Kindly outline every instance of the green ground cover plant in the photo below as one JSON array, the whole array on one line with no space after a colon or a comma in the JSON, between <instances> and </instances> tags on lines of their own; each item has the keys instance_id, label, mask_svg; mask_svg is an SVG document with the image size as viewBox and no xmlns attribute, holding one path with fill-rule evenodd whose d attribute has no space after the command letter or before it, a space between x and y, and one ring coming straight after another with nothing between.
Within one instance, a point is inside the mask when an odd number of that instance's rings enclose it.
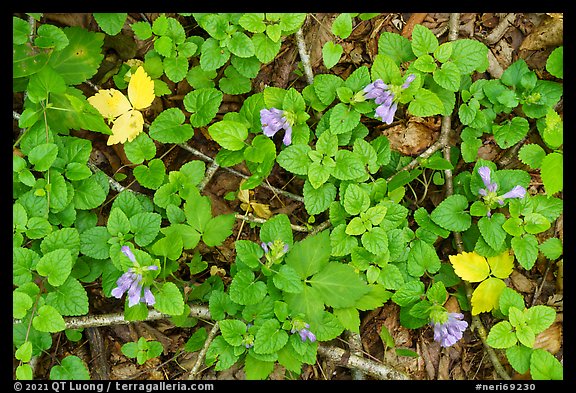
<instances>
[{"instance_id":1,"label":"green ground cover plant","mask_svg":"<svg viewBox=\"0 0 576 393\"><path fill-rule=\"evenodd\" d=\"M563 121L555 107L563 95L563 47L556 48L549 57L545 68L556 80L543 80L521 58L512 63L498 79L474 78L488 68L487 46L479 41L466 38L442 42L425 26L416 25L410 40L396 33L380 32L378 52L371 66L359 66L345 78L331 73L319 74L303 89L268 86L255 93L251 83L262 67L278 57L283 38L295 36L307 18L307 13L185 13L129 24L135 38L152 43L143 58L126 61L109 75L109 89L99 88L90 96L78 85L101 82L93 80L105 60L101 49L107 37L117 35L126 24L127 13L94 14L97 30L40 23L42 14L13 17L13 91L25 97L17 123L22 132L13 139L13 177L13 342L16 379L34 379L31 359L51 350L55 333L64 332L68 340L79 341L83 330L67 328L67 318L90 315L90 301L85 285L100 285L103 296L119 303L126 321L145 321L153 311L165 315L175 326L196 328L182 350L193 353L205 347L205 366L222 372L240 363L248 379L267 379L278 364L287 369L287 377L298 379L303 365L316 363L318 347L348 332L359 333L361 315L391 302L400 306L400 325L411 330L432 326L435 338L444 348L455 344L479 313L489 313L497 322L487 328L486 346L504 352L512 370L535 379L563 379L563 365L547 350L534 348L535 337L555 322L556 309L545 305L529 305L506 281L514 269L531 270L540 255L553 262L563 257L563 245L558 237L542 237L563 212ZM301 197L305 208L307 237L296 231L288 213L250 224L258 230L259 239L235 239L227 279L213 274L191 289L188 278L209 270L211 260L204 260L201 250L220 246L233 237L236 214L214 214L211 199L202 192L209 169L203 160L191 160L169 171L158 146L186 144L202 126L218 147L213 164L226 169L242 163L251 172L237 192L264 186L275 167L303 182ZM398 110L419 117L451 117L462 125L460 144L414 158L392 150L387 136L375 136L367 120L391 124ZM130 173L145 192L111 188L126 176L107 174L90 164L93 142L76 134L77 129L106 135L109 145L121 144L131 164ZM502 150L521 144L530 132L538 132L544 144L526 143L518 149L518 157L529 169L540 171L544 194L530 194L531 176L527 170L501 168L477 155L484 137L490 136ZM378 14L340 14L330 30L335 37L322 48L323 63L329 71L343 54L338 40L349 37L354 17L364 21ZM173 95L170 85L185 80L193 89L182 97L182 104L162 110L147 124L142 114L155 98ZM51 369L50 379L90 379L90 374L80 358L70 354ZM162 354L161 343L143 339L122 345L122 353L141 364ZM439 187L450 183L451 191L431 210L412 204L406 193L424 189L423 200L431 183ZM215 335L208 332L190 312L195 305L207 306ZM238 110L218 114L224 95L244 96ZM449 259L437 249L438 242L453 238ZM445 305L450 297L456 298L462 313L449 313ZM388 347L395 348L386 327L380 335ZM329 224L318 231L314 225L325 219Z\"/></svg>"}]
</instances>

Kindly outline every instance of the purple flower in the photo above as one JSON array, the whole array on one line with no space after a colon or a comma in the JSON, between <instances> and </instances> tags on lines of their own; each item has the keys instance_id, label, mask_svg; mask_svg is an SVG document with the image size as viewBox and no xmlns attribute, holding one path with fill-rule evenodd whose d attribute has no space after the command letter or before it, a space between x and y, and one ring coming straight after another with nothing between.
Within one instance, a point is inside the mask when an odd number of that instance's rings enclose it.
<instances>
[{"instance_id":1,"label":"purple flower","mask_svg":"<svg viewBox=\"0 0 576 393\"><path fill-rule=\"evenodd\" d=\"M380 119L387 124L392 124L397 107L396 96L400 91L397 86L388 86L380 79L377 80L367 85L364 89L364 97L368 99L374 99L375 103L379 105L375 111L375 117ZM409 87L411 83L416 77L413 73L407 77L407 79L401 87L401 89L405 89Z\"/></svg>"},{"instance_id":2,"label":"purple flower","mask_svg":"<svg viewBox=\"0 0 576 393\"><path fill-rule=\"evenodd\" d=\"M287 146L291 144L291 140L292 130L291 125L285 115L283 111L276 108L269 109L262 109L260 112L260 116L263 132L265 136L272 137L283 128L285 130L285 134L283 140L283 144Z\"/></svg>"},{"instance_id":3,"label":"purple flower","mask_svg":"<svg viewBox=\"0 0 576 393\"><path fill-rule=\"evenodd\" d=\"M481 196L486 197L491 200L496 201L499 205L503 206L505 202L504 201L505 199L518 198L523 198L526 194L526 189L518 184L505 194L498 196L496 194L498 187L496 183L491 181L491 169L487 166L481 166L478 170L478 174L479 174L486 188L482 188L477 191Z\"/></svg>"},{"instance_id":4,"label":"purple flower","mask_svg":"<svg viewBox=\"0 0 576 393\"><path fill-rule=\"evenodd\" d=\"M302 341L304 342L308 339L309 339L311 343L316 341L316 337L312 332L308 330L310 324L306 323L305 322L305 327L301 328L302 329L293 328L291 329L291 333L293 333L298 332Z\"/></svg>"},{"instance_id":5,"label":"purple flower","mask_svg":"<svg viewBox=\"0 0 576 393\"><path fill-rule=\"evenodd\" d=\"M448 347L453 345L462 338L464 330L468 327L468 323L462 319L465 316L461 313L448 313L448 317L446 323L438 323L433 320L429 323L434 327L434 340L440 343L441 347Z\"/></svg>"},{"instance_id":6,"label":"purple flower","mask_svg":"<svg viewBox=\"0 0 576 393\"><path fill-rule=\"evenodd\" d=\"M153 305L155 302L154 296L150 290L149 286L143 287L141 282L143 278L142 274L135 271L138 270L142 271L147 270L157 270L159 266L152 265L144 267L129 268L127 272L121 275L116 282L117 286L111 290L111 295L118 299L122 298L123 294L128 292L129 308L140 302L144 302L149 305ZM137 261L129 246L123 246L121 249L122 253L128 257L133 263L137 264ZM142 290L144 290L144 294L142 297Z\"/></svg>"},{"instance_id":7,"label":"purple flower","mask_svg":"<svg viewBox=\"0 0 576 393\"><path fill-rule=\"evenodd\" d=\"M410 74L406 79L403 85L402 86L403 89L407 89L414 80L415 80L416 76L415 74Z\"/></svg>"}]
</instances>

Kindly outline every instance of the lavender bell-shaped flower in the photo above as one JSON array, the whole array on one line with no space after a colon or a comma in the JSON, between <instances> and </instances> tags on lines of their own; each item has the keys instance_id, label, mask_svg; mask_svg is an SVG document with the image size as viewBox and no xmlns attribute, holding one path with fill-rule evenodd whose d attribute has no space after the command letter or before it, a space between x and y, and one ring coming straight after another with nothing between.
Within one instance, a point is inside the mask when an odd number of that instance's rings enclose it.
<instances>
[{"instance_id":1,"label":"lavender bell-shaped flower","mask_svg":"<svg viewBox=\"0 0 576 393\"><path fill-rule=\"evenodd\" d=\"M384 83L381 79L377 79L377 80L367 85L364 89L364 97L368 99L374 99L375 103L379 105L375 111L375 117L381 119L385 124L392 124L397 108L396 96L400 91L397 86L390 86ZM414 74L410 74L400 88L401 89L407 89L416 77Z\"/></svg>"},{"instance_id":2,"label":"lavender bell-shaped flower","mask_svg":"<svg viewBox=\"0 0 576 393\"><path fill-rule=\"evenodd\" d=\"M269 109L262 109L260 112L260 116L263 132L265 136L272 137L283 128L285 130L285 134L283 138L283 144L287 146L291 144L292 129L290 123L286 117L283 110L280 110L276 108Z\"/></svg>"},{"instance_id":3,"label":"lavender bell-shaped flower","mask_svg":"<svg viewBox=\"0 0 576 393\"><path fill-rule=\"evenodd\" d=\"M302 341L304 342L308 339L311 343L316 341L316 337L309 329L308 331L309 325L310 324L306 323L305 323L304 327L300 328L294 327L291 329L291 333L293 333L298 332Z\"/></svg>"},{"instance_id":4,"label":"lavender bell-shaped flower","mask_svg":"<svg viewBox=\"0 0 576 393\"><path fill-rule=\"evenodd\" d=\"M111 295L119 299L127 292L128 293L129 307L132 307L140 302L144 302L149 305L153 305L155 302L154 296L150 290L149 286L143 287L142 282L141 284L143 278L142 273L137 272L137 270L141 271L148 270L157 270L159 266L151 265L150 266L129 268L127 272L120 276L116 282L117 286L111 291ZM122 253L128 257L133 263L137 265L137 261L129 246L123 246L121 249ZM142 296L142 290L144 290L144 296Z\"/></svg>"},{"instance_id":5,"label":"lavender bell-shaped flower","mask_svg":"<svg viewBox=\"0 0 576 393\"><path fill-rule=\"evenodd\" d=\"M463 320L464 315L461 313L448 313L447 321L443 323L438 323L433 320L429 323L434 327L434 340L440 343L441 347L448 347L453 345L462 338L464 330L468 327L468 323Z\"/></svg>"},{"instance_id":6,"label":"lavender bell-shaped flower","mask_svg":"<svg viewBox=\"0 0 576 393\"><path fill-rule=\"evenodd\" d=\"M526 189L519 185L514 186L511 190L502 195L498 196L496 193L498 187L497 183L491 181L491 169L487 166L482 166L478 168L478 173L482 180L486 188L480 188L478 191L479 194L489 200L496 201L499 205L503 206L506 199L517 198L523 198L526 194Z\"/></svg>"}]
</instances>

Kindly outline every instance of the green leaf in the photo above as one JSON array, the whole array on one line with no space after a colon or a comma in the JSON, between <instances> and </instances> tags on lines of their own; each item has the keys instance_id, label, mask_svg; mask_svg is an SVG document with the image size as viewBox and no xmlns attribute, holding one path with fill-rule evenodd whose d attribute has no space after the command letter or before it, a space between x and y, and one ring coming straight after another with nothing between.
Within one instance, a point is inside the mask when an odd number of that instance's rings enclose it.
<instances>
[{"instance_id":1,"label":"green leaf","mask_svg":"<svg viewBox=\"0 0 576 393\"><path fill-rule=\"evenodd\" d=\"M109 216L107 223L107 228L109 233L113 236L117 236L120 234L127 234L130 230L130 222L127 216L122 210L117 208L118 209L112 209Z\"/></svg>"},{"instance_id":2,"label":"green leaf","mask_svg":"<svg viewBox=\"0 0 576 393\"><path fill-rule=\"evenodd\" d=\"M309 181L305 181L303 189L304 203L307 212L311 215L319 214L327 210L336 197L336 187L331 183L325 183L317 189L312 186Z\"/></svg>"},{"instance_id":3,"label":"green leaf","mask_svg":"<svg viewBox=\"0 0 576 393\"><path fill-rule=\"evenodd\" d=\"M33 306L33 301L31 297L27 294L23 292L19 291L14 291L13 294L13 318L17 319L21 319L25 317L28 310Z\"/></svg>"},{"instance_id":4,"label":"green leaf","mask_svg":"<svg viewBox=\"0 0 576 393\"><path fill-rule=\"evenodd\" d=\"M486 242L489 246L495 249L500 249L502 246L506 238L506 232L503 228L503 224L504 224L506 220L505 216L501 213L496 213L489 217L483 216L478 222L478 227L482 236Z\"/></svg>"},{"instance_id":5,"label":"green leaf","mask_svg":"<svg viewBox=\"0 0 576 393\"><path fill-rule=\"evenodd\" d=\"M563 79L563 45L554 49L550 54L546 62L546 70L552 75L557 78Z\"/></svg>"},{"instance_id":6,"label":"green leaf","mask_svg":"<svg viewBox=\"0 0 576 393\"><path fill-rule=\"evenodd\" d=\"M45 304L37 309L36 315L32 320L32 324L35 329L41 332L46 332L53 333L58 332L64 330L66 326L64 320L58 311L54 307Z\"/></svg>"},{"instance_id":7,"label":"green leaf","mask_svg":"<svg viewBox=\"0 0 576 393\"><path fill-rule=\"evenodd\" d=\"M517 373L523 374L529 371L531 354L532 354L532 349L522 345L515 345L506 349L506 356L511 365Z\"/></svg>"},{"instance_id":8,"label":"green leaf","mask_svg":"<svg viewBox=\"0 0 576 393\"><path fill-rule=\"evenodd\" d=\"M154 295L156 301L153 307L160 312L171 315L179 315L183 313L184 309L184 302L182 294L178 288L174 283L170 282L165 282L162 286Z\"/></svg>"},{"instance_id":9,"label":"green leaf","mask_svg":"<svg viewBox=\"0 0 576 393\"><path fill-rule=\"evenodd\" d=\"M174 237L164 237L158 240L151 246L150 251L155 255L162 256L174 261L180 258L183 248L183 243L184 241L182 236L176 236Z\"/></svg>"},{"instance_id":10,"label":"green leaf","mask_svg":"<svg viewBox=\"0 0 576 393\"><path fill-rule=\"evenodd\" d=\"M281 40L275 41L269 38L266 34L262 33L256 33L251 37L254 47L255 55L261 63L266 64L272 61L280 51L281 44Z\"/></svg>"},{"instance_id":11,"label":"green leaf","mask_svg":"<svg viewBox=\"0 0 576 393\"><path fill-rule=\"evenodd\" d=\"M244 334L247 332L247 327L245 323L241 321L237 320L230 319L226 319L219 322L220 331L222 332L222 336L230 345L235 346L240 346L242 343Z\"/></svg>"},{"instance_id":12,"label":"green leaf","mask_svg":"<svg viewBox=\"0 0 576 393\"><path fill-rule=\"evenodd\" d=\"M537 169L540 168L543 160L546 155L546 153L543 148L539 145L534 143L530 143L522 146L518 153L518 158L525 164L529 166L533 169Z\"/></svg>"},{"instance_id":13,"label":"green leaf","mask_svg":"<svg viewBox=\"0 0 576 393\"><path fill-rule=\"evenodd\" d=\"M139 22L135 22L130 25L136 37L140 40L146 40L152 37L152 29L151 24L145 21L141 21Z\"/></svg>"},{"instance_id":14,"label":"green leaf","mask_svg":"<svg viewBox=\"0 0 576 393\"><path fill-rule=\"evenodd\" d=\"M232 234L232 230L235 222L235 214L222 214L212 218L207 222L202 235L202 239L205 244L210 247L221 245L227 237L228 237Z\"/></svg>"},{"instance_id":15,"label":"green leaf","mask_svg":"<svg viewBox=\"0 0 576 393\"><path fill-rule=\"evenodd\" d=\"M407 269L408 273L414 277L421 277L426 272L433 274L437 272L440 269L441 263L434 247L428 243L422 240L415 240L413 243L408 255Z\"/></svg>"},{"instance_id":16,"label":"green leaf","mask_svg":"<svg viewBox=\"0 0 576 393\"><path fill-rule=\"evenodd\" d=\"M442 65L441 68L434 70L433 77L434 81L439 85L444 88L450 91L454 92L458 91L460 87L461 75L460 71L457 65L452 62L447 62Z\"/></svg>"},{"instance_id":17,"label":"green leaf","mask_svg":"<svg viewBox=\"0 0 576 393\"><path fill-rule=\"evenodd\" d=\"M420 57L425 54L433 53L438 46L438 40L434 34L427 28L419 24L415 25L412 34L412 40L411 47L413 52L415 56Z\"/></svg>"},{"instance_id":18,"label":"green leaf","mask_svg":"<svg viewBox=\"0 0 576 393\"><path fill-rule=\"evenodd\" d=\"M334 20L332 23L331 30L333 34L341 38L341 39L345 39L349 37L352 31L352 18L350 13L340 13Z\"/></svg>"},{"instance_id":19,"label":"green leaf","mask_svg":"<svg viewBox=\"0 0 576 393\"><path fill-rule=\"evenodd\" d=\"M409 103L408 111L414 115L414 116L425 117L436 115L442 113L444 110L444 106L442 102L438 96L431 91L424 88L420 88L416 93L413 100Z\"/></svg>"},{"instance_id":20,"label":"green leaf","mask_svg":"<svg viewBox=\"0 0 576 393\"><path fill-rule=\"evenodd\" d=\"M471 226L471 216L463 210L468 209L468 201L465 196L456 194L448 197L433 210L430 216L434 222L445 229L452 231L464 231Z\"/></svg>"},{"instance_id":21,"label":"green leaf","mask_svg":"<svg viewBox=\"0 0 576 393\"><path fill-rule=\"evenodd\" d=\"M335 158L336 164L331 175L340 180L355 180L367 174L360 155L349 150L341 149L336 153Z\"/></svg>"},{"instance_id":22,"label":"green leaf","mask_svg":"<svg viewBox=\"0 0 576 393\"><path fill-rule=\"evenodd\" d=\"M219 41L209 36L204 42L201 47L200 64L201 68L205 71L214 71L220 68L227 62L230 57L230 51L226 48L221 48Z\"/></svg>"},{"instance_id":23,"label":"green leaf","mask_svg":"<svg viewBox=\"0 0 576 393\"><path fill-rule=\"evenodd\" d=\"M186 109L190 113L190 124L194 127L201 127L207 125L216 115L222 101L223 94L219 90L212 88L198 88L185 95L183 103Z\"/></svg>"},{"instance_id":24,"label":"green leaf","mask_svg":"<svg viewBox=\"0 0 576 393\"><path fill-rule=\"evenodd\" d=\"M264 13L243 13L238 22L243 28L253 33L263 33L266 29L266 25L264 22Z\"/></svg>"},{"instance_id":25,"label":"green leaf","mask_svg":"<svg viewBox=\"0 0 576 393\"><path fill-rule=\"evenodd\" d=\"M315 76L313 85L314 91L320 101L325 105L330 105L334 100L336 96L336 90L344 84L342 78L332 74L321 74Z\"/></svg>"},{"instance_id":26,"label":"green leaf","mask_svg":"<svg viewBox=\"0 0 576 393\"><path fill-rule=\"evenodd\" d=\"M299 293L303 291L303 283L300 278L299 274L291 267L287 265L282 265L278 271L273 277L273 281L275 286L279 289L285 292L292 293Z\"/></svg>"},{"instance_id":27,"label":"green leaf","mask_svg":"<svg viewBox=\"0 0 576 393\"><path fill-rule=\"evenodd\" d=\"M156 237L160 230L161 221L162 217L158 213L148 212L141 212L143 213L138 213L131 217L129 221L131 230L135 235L134 239L137 244L142 247L149 245Z\"/></svg>"},{"instance_id":28,"label":"green leaf","mask_svg":"<svg viewBox=\"0 0 576 393\"><path fill-rule=\"evenodd\" d=\"M504 349L509 348L513 346L517 343L517 338L512 325L507 321L501 321L493 326L490 330L487 338L487 342L491 347L499 349Z\"/></svg>"},{"instance_id":29,"label":"green leaf","mask_svg":"<svg viewBox=\"0 0 576 393\"><path fill-rule=\"evenodd\" d=\"M86 179L79 181L73 183L74 191L73 203L75 208L81 210L89 210L100 206L105 200L108 193L109 189L102 186L98 178L104 174L102 173L99 175L96 173Z\"/></svg>"},{"instance_id":30,"label":"green leaf","mask_svg":"<svg viewBox=\"0 0 576 393\"><path fill-rule=\"evenodd\" d=\"M376 255L378 255L384 252L388 249L388 237L384 229L379 227L375 227L370 230L364 233L361 238L362 244L367 250Z\"/></svg>"},{"instance_id":31,"label":"green leaf","mask_svg":"<svg viewBox=\"0 0 576 393\"><path fill-rule=\"evenodd\" d=\"M50 380L90 380L90 375L83 361L78 357L73 355L69 355L62 359L60 365L54 365L50 371Z\"/></svg>"},{"instance_id":32,"label":"green leaf","mask_svg":"<svg viewBox=\"0 0 576 393\"><path fill-rule=\"evenodd\" d=\"M104 34L91 32L79 26L64 27L62 30L67 36L69 43L63 50L52 53L48 63L65 81L69 85L79 85L95 75L104 57L102 53L102 48L104 40Z\"/></svg>"},{"instance_id":33,"label":"green leaf","mask_svg":"<svg viewBox=\"0 0 576 393\"><path fill-rule=\"evenodd\" d=\"M470 39L460 39L452 42L452 53L450 58L459 69L462 74L470 74L475 71L484 72L488 66L488 55L487 57L488 47L479 41Z\"/></svg>"},{"instance_id":34,"label":"green leaf","mask_svg":"<svg viewBox=\"0 0 576 393\"><path fill-rule=\"evenodd\" d=\"M333 307L340 308L351 307L355 305L355 302L369 291L369 289L355 272L351 266L335 262L329 262L325 267L311 278L308 282L317 292L326 305Z\"/></svg>"},{"instance_id":35,"label":"green leaf","mask_svg":"<svg viewBox=\"0 0 576 393\"><path fill-rule=\"evenodd\" d=\"M26 236L31 239L39 239L44 237L48 235L52 230L51 226L47 219L39 217L31 217L28 221L27 225Z\"/></svg>"},{"instance_id":36,"label":"green leaf","mask_svg":"<svg viewBox=\"0 0 576 393\"><path fill-rule=\"evenodd\" d=\"M23 362L29 362L32 356L32 343L29 341L27 341L19 347L16 351L14 355L15 358Z\"/></svg>"},{"instance_id":37,"label":"green leaf","mask_svg":"<svg viewBox=\"0 0 576 393\"><path fill-rule=\"evenodd\" d=\"M155 157L156 153L156 147L154 143L150 137L145 133L140 133L135 139L131 141L124 144L124 150L128 159L135 164L139 164L146 160L150 160Z\"/></svg>"},{"instance_id":38,"label":"green leaf","mask_svg":"<svg viewBox=\"0 0 576 393\"><path fill-rule=\"evenodd\" d=\"M417 69L417 70L425 73L429 73L433 72L437 69L437 65L434 59L431 55L427 54L424 54L417 58L413 64L415 69Z\"/></svg>"},{"instance_id":39,"label":"green leaf","mask_svg":"<svg viewBox=\"0 0 576 393\"><path fill-rule=\"evenodd\" d=\"M55 160L57 156L58 152L58 148L56 144L52 143L47 143L36 146L32 149L29 154L28 159L31 164L35 165L34 169L38 171L46 171L51 167Z\"/></svg>"},{"instance_id":40,"label":"green leaf","mask_svg":"<svg viewBox=\"0 0 576 393\"><path fill-rule=\"evenodd\" d=\"M539 245L540 250L545 257L553 261L557 259L561 256L563 252L563 248L562 241L558 238L550 238L545 241Z\"/></svg>"},{"instance_id":41,"label":"green leaf","mask_svg":"<svg viewBox=\"0 0 576 393\"><path fill-rule=\"evenodd\" d=\"M396 291L392 297L392 300L397 304L402 307L408 306L415 303L421 299L421 297L424 293L424 285L421 281L417 280L413 280L405 283Z\"/></svg>"},{"instance_id":42,"label":"green leaf","mask_svg":"<svg viewBox=\"0 0 576 393\"><path fill-rule=\"evenodd\" d=\"M189 65L188 58L181 55L174 57L166 57L163 61L163 66L165 74L171 82L177 83L185 79L187 75Z\"/></svg>"},{"instance_id":43,"label":"green leaf","mask_svg":"<svg viewBox=\"0 0 576 393\"><path fill-rule=\"evenodd\" d=\"M248 135L248 130L245 124L235 121L223 120L211 125L208 129L211 137L221 146L226 149L233 151L241 150L245 145L244 141Z\"/></svg>"},{"instance_id":44,"label":"green leaf","mask_svg":"<svg viewBox=\"0 0 576 393\"><path fill-rule=\"evenodd\" d=\"M505 121L500 125L492 125L492 131L495 139L499 147L505 149L510 147L517 143L525 137L529 130L529 123L524 117L515 117L509 121Z\"/></svg>"},{"instance_id":45,"label":"green leaf","mask_svg":"<svg viewBox=\"0 0 576 393\"><path fill-rule=\"evenodd\" d=\"M250 79L244 76L233 66L229 66L225 68L224 77L219 80L219 86L223 93L227 94L234 95L242 94L250 92L252 87Z\"/></svg>"},{"instance_id":46,"label":"green leaf","mask_svg":"<svg viewBox=\"0 0 576 393\"><path fill-rule=\"evenodd\" d=\"M49 283L54 286L59 286L63 284L70 274L73 264L73 262L70 250L61 248L50 252L42 256L36 265L36 269L39 274L47 278Z\"/></svg>"},{"instance_id":47,"label":"green leaf","mask_svg":"<svg viewBox=\"0 0 576 393\"><path fill-rule=\"evenodd\" d=\"M93 13L93 16L96 21L101 29L108 35L113 36L119 33L124 25L126 21L127 17L127 13Z\"/></svg>"},{"instance_id":48,"label":"green leaf","mask_svg":"<svg viewBox=\"0 0 576 393\"><path fill-rule=\"evenodd\" d=\"M514 307L519 310L523 310L525 308L523 296L514 290L506 286L501 293L498 301L499 303L499 308L503 315L508 316L510 307Z\"/></svg>"},{"instance_id":49,"label":"green leaf","mask_svg":"<svg viewBox=\"0 0 576 393\"><path fill-rule=\"evenodd\" d=\"M90 228L80 234L80 250L83 254L96 259L105 259L109 258L109 246L108 241L111 237L106 227L102 226Z\"/></svg>"},{"instance_id":50,"label":"green leaf","mask_svg":"<svg viewBox=\"0 0 576 393\"><path fill-rule=\"evenodd\" d=\"M50 292L46 298L46 304L53 306L61 315L72 316L78 316L87 314L89 310L88 296L85 289L79 281L69 276L66 281L61 285L54 289L54 291Z\"/></svg>"},{"instance_id":51,"label":"green leaf","mask_svg":"<svg viewBox=\"0 0 576 393\"><path fill-rule=\"evenodd\" d=\"M278 214L265 222L262 226L260 230L260 238L263 243L273 242L276 240L280 240L292 247L293 243L293 237L290 220L286 214Z\"/></svg>"},{"instance_id":52,"label":"green leaf","mask_svg":"<svg viewBox=\"0 0 576 393\"><path fill-rule=\"evenodd\" d=\"M343 47L339 44L331 41L327 41L322 48L322 56L323 62L325 67L329 69L335 66L339 61L342 55L343 51Z\"/></svg>"},{"instance_id":53,"label":"green leaf","mask_svg":"<svg viewBox=\"0 0 576 393\"><path fill-rule=\"evenodd\" d=\"M150 126L149 131L150 138L162 143L184 143L193 137L194 131L190 124L184 124L186 119L184 113L178 108L169 108L160 113L154 120Z\"/></svg>"},{"instance_id":54,"label":"green leaf","mask_svg":"<svg viewBox=\"0 0 576 393\"><path fill-rule=\"evenodd\" d=\"M328 262L331 250L329 231L323 231L319 233L308 237L303 240L295 243L285 258L286 264L295 270L301 279L305 279L315 274L323 268Z\"/></svg>"},{"instance_id":55,"label":"green leaf","mask_svg":"<svg viewBox=\"0 0 576 393\"><path fill-rule=\"evenodd\" d=\"M312 150L309 145L301 144L296 144L288 146L279 153L276 160L281 167L297 175L307 175L309 166L311 162L308 153Z\"/></svg>"},{"instance_id":56,"label":"green leaf","mask_svg":"<svg viewBox=\"0 0 576 393\"><path fill-rule=\"evenodd\" d=\"M271 354L276 352L286 345L288 341L288 334L280 327L280 323L275 319L269 319L264 322L256 334L254 344L254 351L259 354Z\"/></svg>"},{"instance_id":57,"label":"green leaf","mask_svg":"<svg viewBox=\"0 0 576 393\"><path fill-rule=\"evenodd\" d=\"M536 261L538 254L538 241L534 235L526 235L522 237L513 237L511 241L511 245L518 263L527 270L531 269Z\"/></svg>"},{"instance_id":58,"label":"green leaf","mask_svg":"<svg viewBox=\"0 0 576 393\"><path fill-rule=\"evenodd\" d=\"M370 198L367 192L362 188L355 184L350 184L352 185L348 186L344 194L344 199L343 204L344 208L348 214L353 215L357 215L365 211L369 208L370 204Z\"/></svg>"},{"instance_id":59,"label":"green leaf","mask_svg":"<svg viewBox=\"0 0 576 393\"><path fill-rule=\"evenodd\" d=\"M144 187L155 190L159 188L164 182L166 174L166 169L164 163L161 159L152 159L147 166L143 164L138 166L133 169L133 174L137 181Z\"/></svg>"},{"instance_id":60,"label":"green leaf","mask_svg":"<svg viewBox=\"0 0 576 393\"><path fill-rule=\"evenodd\" d=\"M382 32L378 41L378 54L387 55L393 60L396 65L399 65L404 62L409 61L415 58L410 40L396 33ZM390 81L384 80L385 84Z\"/></svg>"},{"instance_id":61,"label":"green leaf","mask_svg":"<svg viewBox=\"0 0 576 393\"><path fill-rule=\"evenodd\" d=\"M255 49L253 41L244 33L239 30L231 35L229 40L227 46L231 53L239 57L244 58L252 57L255 53Z\"/></svg>"},{"instance_id":62,"label":"green leaf","mask_svg":"<svg viewBox=\"0 0 576 393\"><path fill-rule=\"evenodd\" d=\"M542 332L552 325L556 319L556 313L554 309L548 306L541 305L533 306L525 311L526 320L526 324L532 329L535 334L538 334Z\"/></svg>"},{"instance_id":63,"label":"green leaf","mask_svg":"<svg viewBox=\"0 0 576 393\"><path fill-rule=\"evenodd\" d=\"M340 103L333 107L330 116L330 129L333 134L340 134L348 132L352 130L359 124L361 115L349 106L343 103Z\"/></svg>"},{"instance_id":64,"label":"green leaf","mask_svg":"<svg viewBox=\"0 0 576 393\"><path fill-rule=\"evenodd\" d=\"M563 155L556 152L552 152L542 159L541 170L541 176L547 195L550 196L562 190L563 188Z\"/></svg>"},{"instance_id":65,"label":"green leaf","mask_svg":"<svg viewBox=\"0 0 576 393\"><path fill-rule=\"evenodd\" d=\"M256 281L254 274L251 270L243 269L237 272L233 279L229 289L230 298L235 302L242 305L247 305L256 304L262 301L262 300L266 295L267 291L265 282L260 281Z\"/></svg>"},{"instance_id":66,"label":"green leaf","mask_svg":"<svg viewBox=\"0 0 576 393\"><path fill-rule=\"evenodd\" d=\"M563 365L549 352L543 349L534 349L530 358L530 374L533 380L563 380Z\"/></svg>"},{"instance_id":67,"label":"green leaf","mask_svg":"<svg viewBox=\"0 0 576 393\"><path fill-rule=\"evenodd\" d=\"M524 218L524 228L526 232L531 234L535 234L543 232L547 230L551 227L551 223L542 215L538 213L527 213Z\"/></svg>"}]
</instances>

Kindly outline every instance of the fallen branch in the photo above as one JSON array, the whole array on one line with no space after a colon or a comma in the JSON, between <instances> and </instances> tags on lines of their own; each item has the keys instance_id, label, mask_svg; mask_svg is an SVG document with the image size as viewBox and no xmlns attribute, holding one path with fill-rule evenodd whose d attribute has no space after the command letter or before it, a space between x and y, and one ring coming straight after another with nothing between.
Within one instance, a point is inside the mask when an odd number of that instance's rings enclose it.
<instances>
[{"instance_id":1,"label":"fallen branch","mask_svg":"<svg viewBox=\"0 0 576 393\"><path fill-rule=\"evenodd\" d=\"M207 337L203 346L199 353L195 363L188 377L188 380L193 380L197 379L197 375L204 360L208 349L211 343L214 339L219 331L219 327L218 322L215 322Z\"/></svg>"},{"instance_id":2,"label":"fallen branch","mask_svg":"<svg viewBox=\"0 0 576 393\"><path fill-rule=\"evenodd\" d=\"M318 354L325 357L343 367L351 369L357 369L378 379L397 380L407 380L411 378L390 366L353 355L346 351L337 347L320 344L318 347ZM64 317L65 325L65 329L76 329L123 324L129 324L135 321L124 320L124 313L109 313L111 314L90 315L75 317ZM196 305L190 305L190 316L196 318L207 320L212 320L208 307ZM167 314L163 314L155 310L149 310L148 315L143 321L150 321L170 318L171 316ZM210 334L216 335L218 329L217 324L212 329ZM21 323L21 320L14 320L14 324Z\"/></svg>"},{"instance_id":3,"label":"fallen branch","mask_svg":"<svg viewBox=\"0 0 576 393\"><path fill-rule=\"evenodd\" d=\"M306 49L305 43L302 30L303 29L299 28L295 35L299 52L300 57L308 84L313 84L314 80L312 69L310 63L310 58Z\"/></svg>"},{"instance_id":4,"label":"fallen branch","mask_svg":"<svg viewBox=\"0 0 576 393\"><path fill-rule=\"evenodd\" d=\"M512 25L516 18L516 13L508 13L500 22L484 40L483 40L486 45L492 45L498 42L504 35L510 26Z\"/></svg>"}]
</instances>

